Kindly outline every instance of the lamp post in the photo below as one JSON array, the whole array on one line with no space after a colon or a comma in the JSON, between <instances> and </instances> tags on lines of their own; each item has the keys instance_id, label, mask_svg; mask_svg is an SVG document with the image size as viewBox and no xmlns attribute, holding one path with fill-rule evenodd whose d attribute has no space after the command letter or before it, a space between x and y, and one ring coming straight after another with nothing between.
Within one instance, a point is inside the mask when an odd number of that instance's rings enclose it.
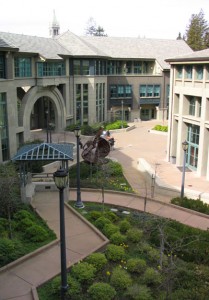
<instances>
[{"instance_id":1,"label":"lamp post","mask_svg":"<svg viewBox=\"0 0 209 300\"><path fill-rule=\"evenodd\" d=\"M185 174L186 158L186 152L188 148L188 142L185 140L186 141L182 142L182 148L184 152L183 168L182 173L182 177L181 192L181 198L185 197L184 196L184 188L185 178Z\"/></svg>"},{"instance_id":2,"label":"lamp post","mask_svg":"<svg viewBox=\"0 0 209 300\"><path fill-rule=\"evenodd\" d=\"M68 288L67 280L67 276L66 255L66 250L65 231L65 227L64 206L64 190L68 183L68 176L67 171L63 169L58 169L53 175L54 181L56 185L59 190L59 194L60 206L59 204L60 212L60 246L61 266L61 299L64 300L65 298L65 294Z\"/></svg>"},{"instance_id":3,"label":"lamp post","mask_svg":"<svg viewBox=\"0 0 209 300\"><path fill-rule=\"evenodd\" d=\"M49 120L49 112L50 111L46 110L47 122L46 120L47 124L45 125L47 125L46 129L47 133L47 144L49 141L49 130L48 126Z\"/></svg>"},{"instance_id":4,"label":"lamp post","mask_svg":"<svg viewBox=\"0 0 209 300\"><path fill-rule=\"evenodd\" d=\"M84 205L81 199L80 181L80 152L79 154L80 139L81 131L79 126L78 126L74 129L74 133L76 137L77 141L77 199L75 205L76 208L84 208Z\"/></svg>"},{"instance_id":5,"label":"lamp post","mask_svg":"<svg viewBox=\"0 0 209 300\"><path fill-rule=\"evenodd\" d=\"M122 121L122 129L123 127L123 104L124 104L122 99L121 104L121 106L122 118L121 117Z\"/></svg>"}]
</instances>

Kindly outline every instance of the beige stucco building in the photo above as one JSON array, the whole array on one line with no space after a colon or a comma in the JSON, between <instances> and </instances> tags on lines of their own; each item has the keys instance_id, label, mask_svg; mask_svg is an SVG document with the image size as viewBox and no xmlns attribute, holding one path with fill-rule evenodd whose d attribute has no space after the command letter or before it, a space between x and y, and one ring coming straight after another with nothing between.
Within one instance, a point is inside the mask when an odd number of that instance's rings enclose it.
<instances>
[{"instance_id":1,"label":"beige stucco building","mask_svg":"<svg viewBox=\"0 0 209 300\"><path fill-rule=\"evenodd\" d=\"M170 97L169 125L168 146L168 161L175 157L177 167L178 166L182 166L183 162L184 151L182 149L182 142L186 140L188 143L188 149L186 155L186 166L195 172L196 172L197 176L205 176L209 181L209 49L199 51L179 57L168 60L171 65Z\"/></svg>"},{"instance_id":2,"label":"beige stucco building","mask_svg":"<svg viewBox=\"0 0 209 300\"><path fill-rule=\"evenodd\" d=\"M51 126L55 126L54 131L64 130L66 126L74 123L85 124L101 123L118 119L127 121L157 119L162 120L168 118L169 96L170 66L164 59L192 51L183 40L159 40L134 38L93 37L89 36L79 37L68 31L59 36L59 27L56 23L55 32L52 38L47 38L0 32L0 162L9 160L23 143L30 139L30 131L39 128L45 129Z\"/></svg>"}]
</instances>

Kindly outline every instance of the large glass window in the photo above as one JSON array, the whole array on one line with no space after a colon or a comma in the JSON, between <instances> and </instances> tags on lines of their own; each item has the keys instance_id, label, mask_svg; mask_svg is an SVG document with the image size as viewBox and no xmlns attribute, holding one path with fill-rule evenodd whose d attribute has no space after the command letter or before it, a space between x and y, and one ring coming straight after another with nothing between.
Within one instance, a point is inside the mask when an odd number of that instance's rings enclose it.
<instances>
[{"instance_id":1,"label":"large glass window","mask_svg":"<svg viewBox=\"0 0 209 300\"><path fill-rule=\"evenodd\" d=\"M202 102L200 97L196 97L190 96L189 98L188 96L189 106L189 115L199 117L201 117L201 102Z\"/></svg>"},{"instance_id":2,"label":"large glass window","mask_svg":"<svg viewBox=\"0 0 209 300\"><path fill-rule=\"evenodd\" d=\"M74 75L80 75L81 73L81 61L79 60L74 60L73 63L73 69Z\"/></svg>"},{"instance_id":3,"label":"large glass window","mask_svg":"<svg viewBox=\"0 0 209 300\"><path fill-rule=\"evenodd\" d=\"M177 71L176 74L177 72L177 77L178 79L182 79L183 70L183 66L181 65L179 66L177 66L176 71Z\"/></svg>"},{"instance_id":4,"label":"large glass window","mask_svg":"<svg viewBox=\"0 0 209 300\"><path fill-rule=\"evenodd\" d=\"M7 112L6 93L0 93L0 133L2 152L2 159L3 161L7 161L9 158L9 147L8 132L7 113Z\"/></svg>"},{"instance_id":5,"label":"large glass window","mask_svg":"<svg viewBox=\"0 0 209 300\"><path fill-rule=\"evenodd\" d=\"M23 58L17 57L14 59L15 69L15 77L30 77L32 76L31 65L31 58Z\"/></svg>"},{"instance_id":6,"label":"large glass window","mask_svg":"<svg viewBox=\"0 0 209 300\"><path fill-rule=\"evenodd\" d=\"M38 76L41 77L59 76L62 76L66 75L65 68L65 64L61 62L57 63L43 62L39 62L37 63L38 71Z\"/></svg>"},{"instance_id":7,"label":"large glass window","mask_svg":"<svg viewBox=\"0 0 209 300\"><path fill-rule=\"evenodd\" d=\"M111 85L110 88L110 98L131 98L132 96L132 86L130 85Z\"/></svg>"},{"instance_id":8,"label":"large glass window","mask_svg":"<svg viewBox=\"0 0 209 300\"><path fill-rule=\"evenodd\" d=\"M146 85L140 85L140 97L146 97Z\"/></svg>"},{"instance_id":9,"label":"large glass window","mask_svg":"<svg viewBox=\"0 0 209 300\"><path fill-rule=\"evenodd\" d=\"M199 141L200 127L196 125L189 124L188 127L187 138L188 144L187 159L187 163L191 168L196 169L197 169L198 161L198 155Z\"/></svg>"},{"instance_id":10,"label":"large glass window","mask_svg":"<svg viewBox=\"0 0 209 300\"><path fill-rule=\"evenodd\" d=\"M189 115L195 116L195 97L190 97L189 104Z\"/></svg>"},{"instance_id":11,"label":"large glass window","mask_svg":"<svg viewBox=\"0 0 209 300\"><path fill-rule=\"evenodd\" d=\"M142 72L142 62L138 61L134 61L134 74L141 74Z\"/></svg>"},{"instance_id":12,"label":"large glass window","mask_svg":"<svg viewBox=\"0 0 209 300\"><path fill-rule=\"evenodd\" d=\"M97 83L96 86L96 121L98 122L102 122L104 121L104 117L105 105L104 107L105 99L105 83Z\"/></svg>"},{"instance_id":13,"label":"large glass window","mask_svg":"<svg viewBox=\"0 0 209 300\"><path fill-rule=\"evenodd\" d=\"M5 62L4 55L0 55L0 78L5 78Z\"/></svg>"},{"instance_id":14,"label":"large glass window","mask_svg":"<svg viewBox=\"0 0 209 300\"><path fill-rule=\"evenodd\" d=\"M83 60L82 63L82 75L89 75L89 60Z\"/></svg>"}]
</instances>

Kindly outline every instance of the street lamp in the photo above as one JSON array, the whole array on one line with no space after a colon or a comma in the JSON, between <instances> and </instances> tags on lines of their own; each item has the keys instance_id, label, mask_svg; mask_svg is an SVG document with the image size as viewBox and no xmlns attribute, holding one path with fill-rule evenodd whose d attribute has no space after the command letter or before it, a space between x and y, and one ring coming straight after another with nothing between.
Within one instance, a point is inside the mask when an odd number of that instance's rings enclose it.
<instances>
[{"instance_id":1,"label":"street lamp","mask_svg":"<svg viewBox=\"0 0 209 300\"><path fill-rule=\"evenodd\" d=\"M67 276L66 255L66 250L65 231L65 227L64 206L64 190L66 187L68 183L68 175L66 170L60 168L60 169L56 171L53 175L54 180L55 184L59 190L59 194L60 206L59 204L60 210L60 242L61 268L61 299L63 299L64 300L65 296L65 294L68 288L67 280Z\"/></svg>"},{"instance_id":2,"label":"street lamp","mask_svg":"<svg viewBox=\"0 0 209 300\"><path fill-rule=\"evenodd\" d=\"M75 205L76 208L84 208L84 205L81 199L80 181L80 152L79 154L80 139L81 131L79 126L78 126L74 129L74 133L76 137L77 141L77 199Z\"/></svg>"},{"instance_id":3,"label":"street lamp","mask_svg":"<svg viewBox=\"0 0 209 300\"><path fill-rule=\"evenodd\" d=\"M124 103L122 99L121 103L121 107L122 119L121 117L122 121L122 129L123 127L123 105Z\"/></svg>"},{"instance_id":4,"label":"street lamp","mask_svg":"<svg viewBox=\"0 0 209 300\"><path fill-rule=\"evenodd\" d=\"M186 158L186 152L188 148L188 142L185 140L186 141L182 142L182 148L184 152L184 159L183 164L182 177L181 192L181 198L185 197L184 196L184 190L185 174Z\"/></svg>"}]
</instances>

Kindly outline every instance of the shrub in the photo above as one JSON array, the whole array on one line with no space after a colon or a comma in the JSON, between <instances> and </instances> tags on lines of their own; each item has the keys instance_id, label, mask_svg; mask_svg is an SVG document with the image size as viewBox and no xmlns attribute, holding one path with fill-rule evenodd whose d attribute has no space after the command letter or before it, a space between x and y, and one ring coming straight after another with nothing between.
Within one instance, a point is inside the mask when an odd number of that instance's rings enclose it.
<instances>
[{"instance_id":1,"label":"shrub","mask_svg":"<svg viewBox=\"0 0 209 300\"><path fill-rule=\"evenodd\" d=\"M35 219L34 215L30 212L27 210L20 210L14 214L14 220L17 221L21 221L21 220L26 218L31 220L34 221Z\"/></svg>"},{"instance_id":2,"label":"shrub","mask_svg":"<svg viewBox=\"0 0 209 300\"><path fill-rule=\"evenodd\" d=\"M66 295L72 300L76 300L80 298L80 295L82 291L81 285L77 280L70 276L69 275L67 279L68 285L69 286L66 293Z\"/></svg>"},{"instance_id":3,"label":"shrub","mask_svg":"<svg viewBox=\"0 0 209 300\"><path fill-rule=\"evenodd\" d=\"M103 217L98 218L95 222L95 226L99 229L102 230L105 225L107 224L111 224L111 221L108 219L102 216Z\"/></svg>"},{"instance_id":4,"label":"shrub","mask_svg":"<svg viewBox=\"0 0 209 300\"><path fill-rule=\"evenodd\" d=\"M11 240L7 238L3 237L4 238L0 238L0 267L5 265L15 260L20 257L23 253L24 249L23 250L23 245L18 240L14 239Z\"/></svg>"},{"instance_id":5,"label":"shrub","mask_svg":"<svg viewBox=\"0 0 209 300\"><path fill-rule=\"evenodd\" d=\"M156 125L153 129L153 130L167 132L168 130L168 126L160 125Z\"/></svg>"},{"instance_id":6,"label":"shrub","mask_svg":"<svg viewBox=\"0 0 209 300\"><path fill-rule=\"evenodd\" d=\"M119 224L120 231L123 233L126 233L128 229L129 230L131 227L130 221L129 223L127 220L122 220Z\"/></svg>"},{"instance_id":7,"label":"shrub","mask_svg":"<svg viewBox=\"0 0 209 300\"><path fill-rule=\"evenodd\" d=\"M113 270L110 280L111 285L117 290L121 291L127 289L130 285L131 287L132 281L131 276L123 269L119 267L117 267L114 269Z\"/></svg>"},{"instance_id":8,"label":"shrub","mask_svg":"<svg viewBox=\"0 0 209 300\"><path fill-rule=\"evenodd\" d=\"M128 296L128 299L139 300L152 300L153 298L151 294L151 290L145 285L139 284L135 284L132 286L128 287L127 291L126 291L125 295Z\"/></svg>"},{"instance_id":9,"label":"shrub","mask_svg":"<svg viewBox=\"0 0 209 300\"><path fill-rule=\"evenodd\" d=\"M149 268L148 267L142 277L143 282L148 285L158 285L162 282L162 278L159 272L156 270L150 267Z\"/></svg>"},{"instance_id":10,"label":"shrub","mask_svg":"<svg viewBox=\"0 0 209 300\"><path fill-rule=\"evenodd\" d=\"M209 205L198 199L197 200L191 199L190 199L186 197L180 198L179 197L171 199L171 203L177 205L190 209L203 213L208 214L209 216Z\"/></svg>"},{"instance_id":11,"label":"shrub","mask_svg":"<svg viewBox=\"0 0 209 300\"><path fill-rule=\"evenodd\" d=\"M142 237L143 233L143 231L139 229L135 228L132 228L127 231L127 236L128 240L129 240L134 243L136 243L140 241Z\"/></svg>"},{"instance_id":12,"label":"shrub","mask_svg":"<svg viewBox=\"0 0 209 300\"><path fill-rule=\"evenodd\" d=\"M30 240L32 242L42 242L46 240L48 238L48 234L46 230L41 227L41 226L35 224L31 226L25 230L25 235L24 233L25 238Z\"/></svg>"},{"instance_id":13,"label":"shrub","mask_svg":"<svg viewBox=\"0 0 209 300\"><path fill-rule=\"evenodd\" d=\"M95 283L88 289L88 293L92 300L96 300L100 299L105 300L109 300L114 299L115 295L116 295L116 291L115 290L112 286L107 283L103 283L97 282L99 283Z\"/></svg>"},{"instance_id":14,"label":"shrub","mask_svg":"<svg viewBox=\"0 0 209 300\"><path fill-rule=\"evenodd\" d=\"M89 218L87 219L93 222L95 221L102 216L102 212L96 211L91 211L88 215L87 217Z\"/></svg>"},{"instance_id":15,"label":"shrub","mask_svg":"<svg viewBox=\"0 0 209 300\"><path fill-rule=\"evenodd\" d=\"M127 263L126 267L127 265L127 270L132 273L136 273L140 274L144 272L146 268L146 261L142 259L138 258L132 258L128 259Z\"/></svg>"},{"instance_id":16,"label":"shrub","mask_svg":"<svg viewBox=\"0 0 209 300\"><path fill-rule=\"evenodd\" d=\"M106 211L104 214L105 217L110 220L110 221L115 222L118 220L118 216L113 212L111 211Z\"/></svg>"},{"instance_id":17,"label":"shrub","mask_svg":"<svg viewBox=\"0 0 209 300\"><path fill-rule=\"evenodd\" d=\"M109 245L108 245L105 253L108 260L115 261L119 261L124 259L125 257L125 251L123 247L121 246L119 246L111 244Z\"/></svg>"},{"instance_id":18,"label":"shrub","mask_svg":"<svg viewBox=\"0 0 209 300\"><path fill-rule=\"evenodd\" d=\"M28 228L35 225L34 221L31 219L27 217L24 218L15 223L15 225L14 225L17 230L19 231L23 231L23 232Z\"/></svg>"},{"instance_id":19,"label":"shrub","mask_svg":"<svg viewBox=\"0 0 209 300\"><path fill-rule=\"evenodd\" d=\"M111 235L119 231L119 230L118 226L117 226L113 224L107 224L103 227L102 231L109 239Z\"/></svg>"},{"instance_id":20,"label":"shrub","mask_svg":"<svg viewBox=\"0 0 209 300\"><path fill-rule=\"evenodd\" d=\"M81 262L77 264L73 266L72 265L71 273L73 277L77 279L80 283L91 283L95 277L96 269L93 265L86 262Z\"/></svg>"},{"instance_id":21,"label":"shrub","mask_svg":"<svg viewBox=\"0 0 209 300\"><path fill-rule=\"evenodd\" d=\"M93 253L91 254L86 258L86 262L93 265L96 269L98 271L103 269L107 262L107 260L105 254L101 253L97 252L99 253Z\"/></svg>"},{"instance_id":22,"label":"shrub","mask_svg":"<svg viewBox=\"0 0 209 300\"><path fill-rule=\"evenodd\" d=\"M120 232L117 232L113 233L110 237L110 242L113 244L118 245L122 244L126 242L127 238L124 234L123 236Z\"/></svg>"},{"instance_id":23,"label":"shrub","mask_svg":"<svg viewBox=\"0 0 209 300\"><path fill-rule=\"evenodd\" d=\"M125 128L129 127L128 126L128 125L126 121L125 121L118 120L114 122L106 125L105 128L107 130L111 130L118 129L122 128L122 124L124 129Z\"/></svg>"}]
</instances>

